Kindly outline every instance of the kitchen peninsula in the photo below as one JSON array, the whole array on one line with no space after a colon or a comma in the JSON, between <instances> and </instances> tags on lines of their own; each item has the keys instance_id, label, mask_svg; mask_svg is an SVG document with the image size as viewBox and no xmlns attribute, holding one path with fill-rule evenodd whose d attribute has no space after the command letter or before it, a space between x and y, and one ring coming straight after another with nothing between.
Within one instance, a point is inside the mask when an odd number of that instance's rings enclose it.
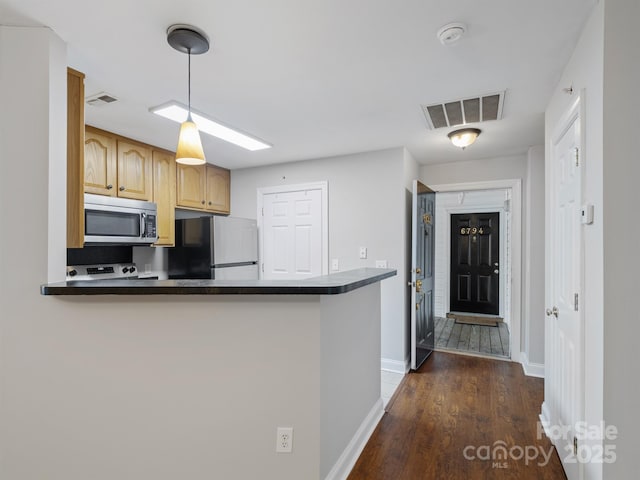
<instances>
[{"instance_id":1,"label":"kitchen peninsula","mask_svg":"<svg viewBox=\"0 0 640 480\"><path fill-rule=\"evenodd\" d=\"M139 426L118 425L132 452L141 449L145 462L162 455L180 455L180 464L215 473L215 478L248 478L321 479L344 478L383 413L380 389L381 281L397 274L395 270L365 268L297 281L135 280L54 283L41 286L41 293L54 302L70 303L86 321L77 323L79 329L98 329L118 339L118 351L101 351L96 354L111 357L126 379L126 392L112 392L107 381L100 389L118 404L106 402L103 407L116 425L118 408L139 409ZM276 453L276 428L293 427L293 450L291 454ZM137 444L126 432L140 434L141 429L157 431L157 444L150 450ZM180 437L184 452L163 451L164 436ZM163 315L153 318L145 315L152 307ZM129 366L121 356L137 360ZM90 363L96 352L86 351Z\"/></svg>"}]
</instances>

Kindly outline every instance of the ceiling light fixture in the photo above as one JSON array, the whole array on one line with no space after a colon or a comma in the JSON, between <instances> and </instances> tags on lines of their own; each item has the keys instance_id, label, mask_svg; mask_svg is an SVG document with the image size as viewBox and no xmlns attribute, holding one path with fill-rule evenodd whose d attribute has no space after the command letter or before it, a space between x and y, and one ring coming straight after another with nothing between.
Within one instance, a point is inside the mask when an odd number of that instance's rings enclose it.
<instances>
[{"instance_id":1,"label":"ceiling light fixture","mask_svg":"<svg viewBox=\"0 0 640 480\"><path fill-rule=\"evenodd\" d=\"M193 120L200 131L234 144L251 151L255 151L264 149L271 148L271 145L241 132L212 119L203 113L192 108L190 110ZM188 107L176 101L172 101L150 109L151 112L159 115L176 122L181 123L187 119L189 111Z\"/></svg>"},{"instance_id":2,"label":"ceiling light fixture","mask_svg":"<svg viewBox=\"0 0 640 480\"><path fill-rule=\"evenodd\" d=\"M209 50L209 41L205 34L194 27L187 25L177 24L169 27L167 31L167 41L173 48L182 53L187 53L188 57L188 105L187 116L181 125L176 154L176 162L191 165L198 165L206 163L205 157L198 129L191 116L191 87L190 83L191 75L191 55L203 54Z\"/></svg>"},{"instance_id":3,"label":"ceiling light fixture","mask_svg":"<svg viewBox=\"0 0 640 480\"><path fill-rule=\"evenodd\" d=\"M470 145L474 143L481 132L481 130L476 128L465 128L450 132L448 136L452 143L454 145L463 149Z\"/></svg>"}]
</instances>

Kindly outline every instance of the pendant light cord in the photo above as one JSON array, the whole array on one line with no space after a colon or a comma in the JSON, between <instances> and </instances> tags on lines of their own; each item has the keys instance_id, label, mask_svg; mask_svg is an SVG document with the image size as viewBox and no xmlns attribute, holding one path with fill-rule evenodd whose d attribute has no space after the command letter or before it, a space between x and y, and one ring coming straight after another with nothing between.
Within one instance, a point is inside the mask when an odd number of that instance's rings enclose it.
<instances>
[{"instance_id":1,"label":"pendant light cord","mask_svg":"<svg viewBox=\"0 0 640 480\"><path fill-rule=\"evenodd\" d=\"M190 87L191 81L191 49L188 49L188 117L187 121L192 121L191 114L191 85Z\"/></svg>"}]
</instances>

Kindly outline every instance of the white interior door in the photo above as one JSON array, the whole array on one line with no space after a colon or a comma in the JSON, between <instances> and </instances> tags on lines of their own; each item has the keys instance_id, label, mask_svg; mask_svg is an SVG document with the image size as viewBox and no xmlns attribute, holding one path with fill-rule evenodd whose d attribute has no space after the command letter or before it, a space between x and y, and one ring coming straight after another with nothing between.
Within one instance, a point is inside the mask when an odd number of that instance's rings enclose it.
<instances>
[{"instance_id":1,"label":"white interior door","mask_svg":"<svg viewBox=\"0 0 640 480\"><path fill-rule=\"evenodd\" d=\"M411 232L412 246L411 280L409 284L411 291L411 369L416 370L428 357L432 353L434 346L434 333L435 317L434 296L435 274L434 264L435 242L435 193L428 187L414 179L413 186L412 217L412 228Z\"/></svg>"},{"instance_id":2,"label":"white interior door","mask_svg":"<svg viewBox=\"0 0 640 480\"><path fill-rule=\"evenodd\" d=\"M546 325L550 350L549 383L551 392L546 392L545 404L549 400L554 431L567 432L553 439L569 480L582 478L581 465L576 454L579 448L575 430L576 424L583 419L583 336L580 309L580 298L582 278L582 245L580 215L581 211L581 166L580 152L581 140L579 98L568 113L552 141L549 178L548 199L551 209L547 219L548 243L548 255L546 272L547 290L547 316Z\"/></svg>"},{"instance_id":3,"label":"white interior door","mask_svg":"<svg viewBox=\"0 0 640 480\"><path fill-rule=\"evenodd\" d=\"M260 231L262 279L299 279L317 276L326 273L325 233L326 229L326 207L322 189L311 186L290 191L264 192L259 193L262 205L260 214L262 218Z\"/></svg>"}]
</instances>

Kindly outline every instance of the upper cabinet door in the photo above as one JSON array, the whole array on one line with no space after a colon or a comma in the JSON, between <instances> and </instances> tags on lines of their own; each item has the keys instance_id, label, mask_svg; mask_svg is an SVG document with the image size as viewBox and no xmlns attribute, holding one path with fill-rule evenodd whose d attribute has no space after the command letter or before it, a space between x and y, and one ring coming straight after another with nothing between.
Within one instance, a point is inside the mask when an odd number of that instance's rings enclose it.
<instances>
[{"instance_id":1,"label":"upper cabinet door","mask_svg":"<svg viewBox=\"0 0 640 480\"><path fill-rule=\"evenodd\" d=\"M206 209L214 212L230 214L230 174L229 170L211 165L206 165Z\"/></svg>"},{"instance_id":2,"label":"upper cabinet door","mask_svg":"<svg viewBox=\"0 0 640 480\"><path fill-rule=\"evenodd\" d=\"M85 193L90 193L103 195L116 196L117 192L116 183L117 179L116 168L116 145L115 138L95 131L88 126L85 131L84 187Z\"/></svg>"},{"instance_id":3,"label":"upper cabinet door","mask_svg":"<svg viewBox=\"0 0 640 480\"><path fill-rule=\"evenodd\" d=\"M158 241L155 245L173 245L175 242L175 195L176 185L175 178L176 172L174 155L169 153L156 150L153 150L153 200L157 205L157 225Z\"/></svg>"},{"instance_id":4,"label":"upper cabinet door","mask_svg":"<svg viewBox=\"0 0 640 480\"><path fill-rule=\"evenodd\" d=\"M122 197L150 201L152 197L152 167L151 152L149 148L134 143L118 140L117 145L118 197Z\"/></svg>"},{"instance_id":5,"label":"upper cabinet door","mask_svg":"<svg viewBox=\"0 0 640 480\"><path fill-rule=\"evenodd\" d=\"M176 202L178 206L190 208L201 209L205 209L205 169L204 165L192 165L176 164Z\"/></svg>"}]
</instances>

